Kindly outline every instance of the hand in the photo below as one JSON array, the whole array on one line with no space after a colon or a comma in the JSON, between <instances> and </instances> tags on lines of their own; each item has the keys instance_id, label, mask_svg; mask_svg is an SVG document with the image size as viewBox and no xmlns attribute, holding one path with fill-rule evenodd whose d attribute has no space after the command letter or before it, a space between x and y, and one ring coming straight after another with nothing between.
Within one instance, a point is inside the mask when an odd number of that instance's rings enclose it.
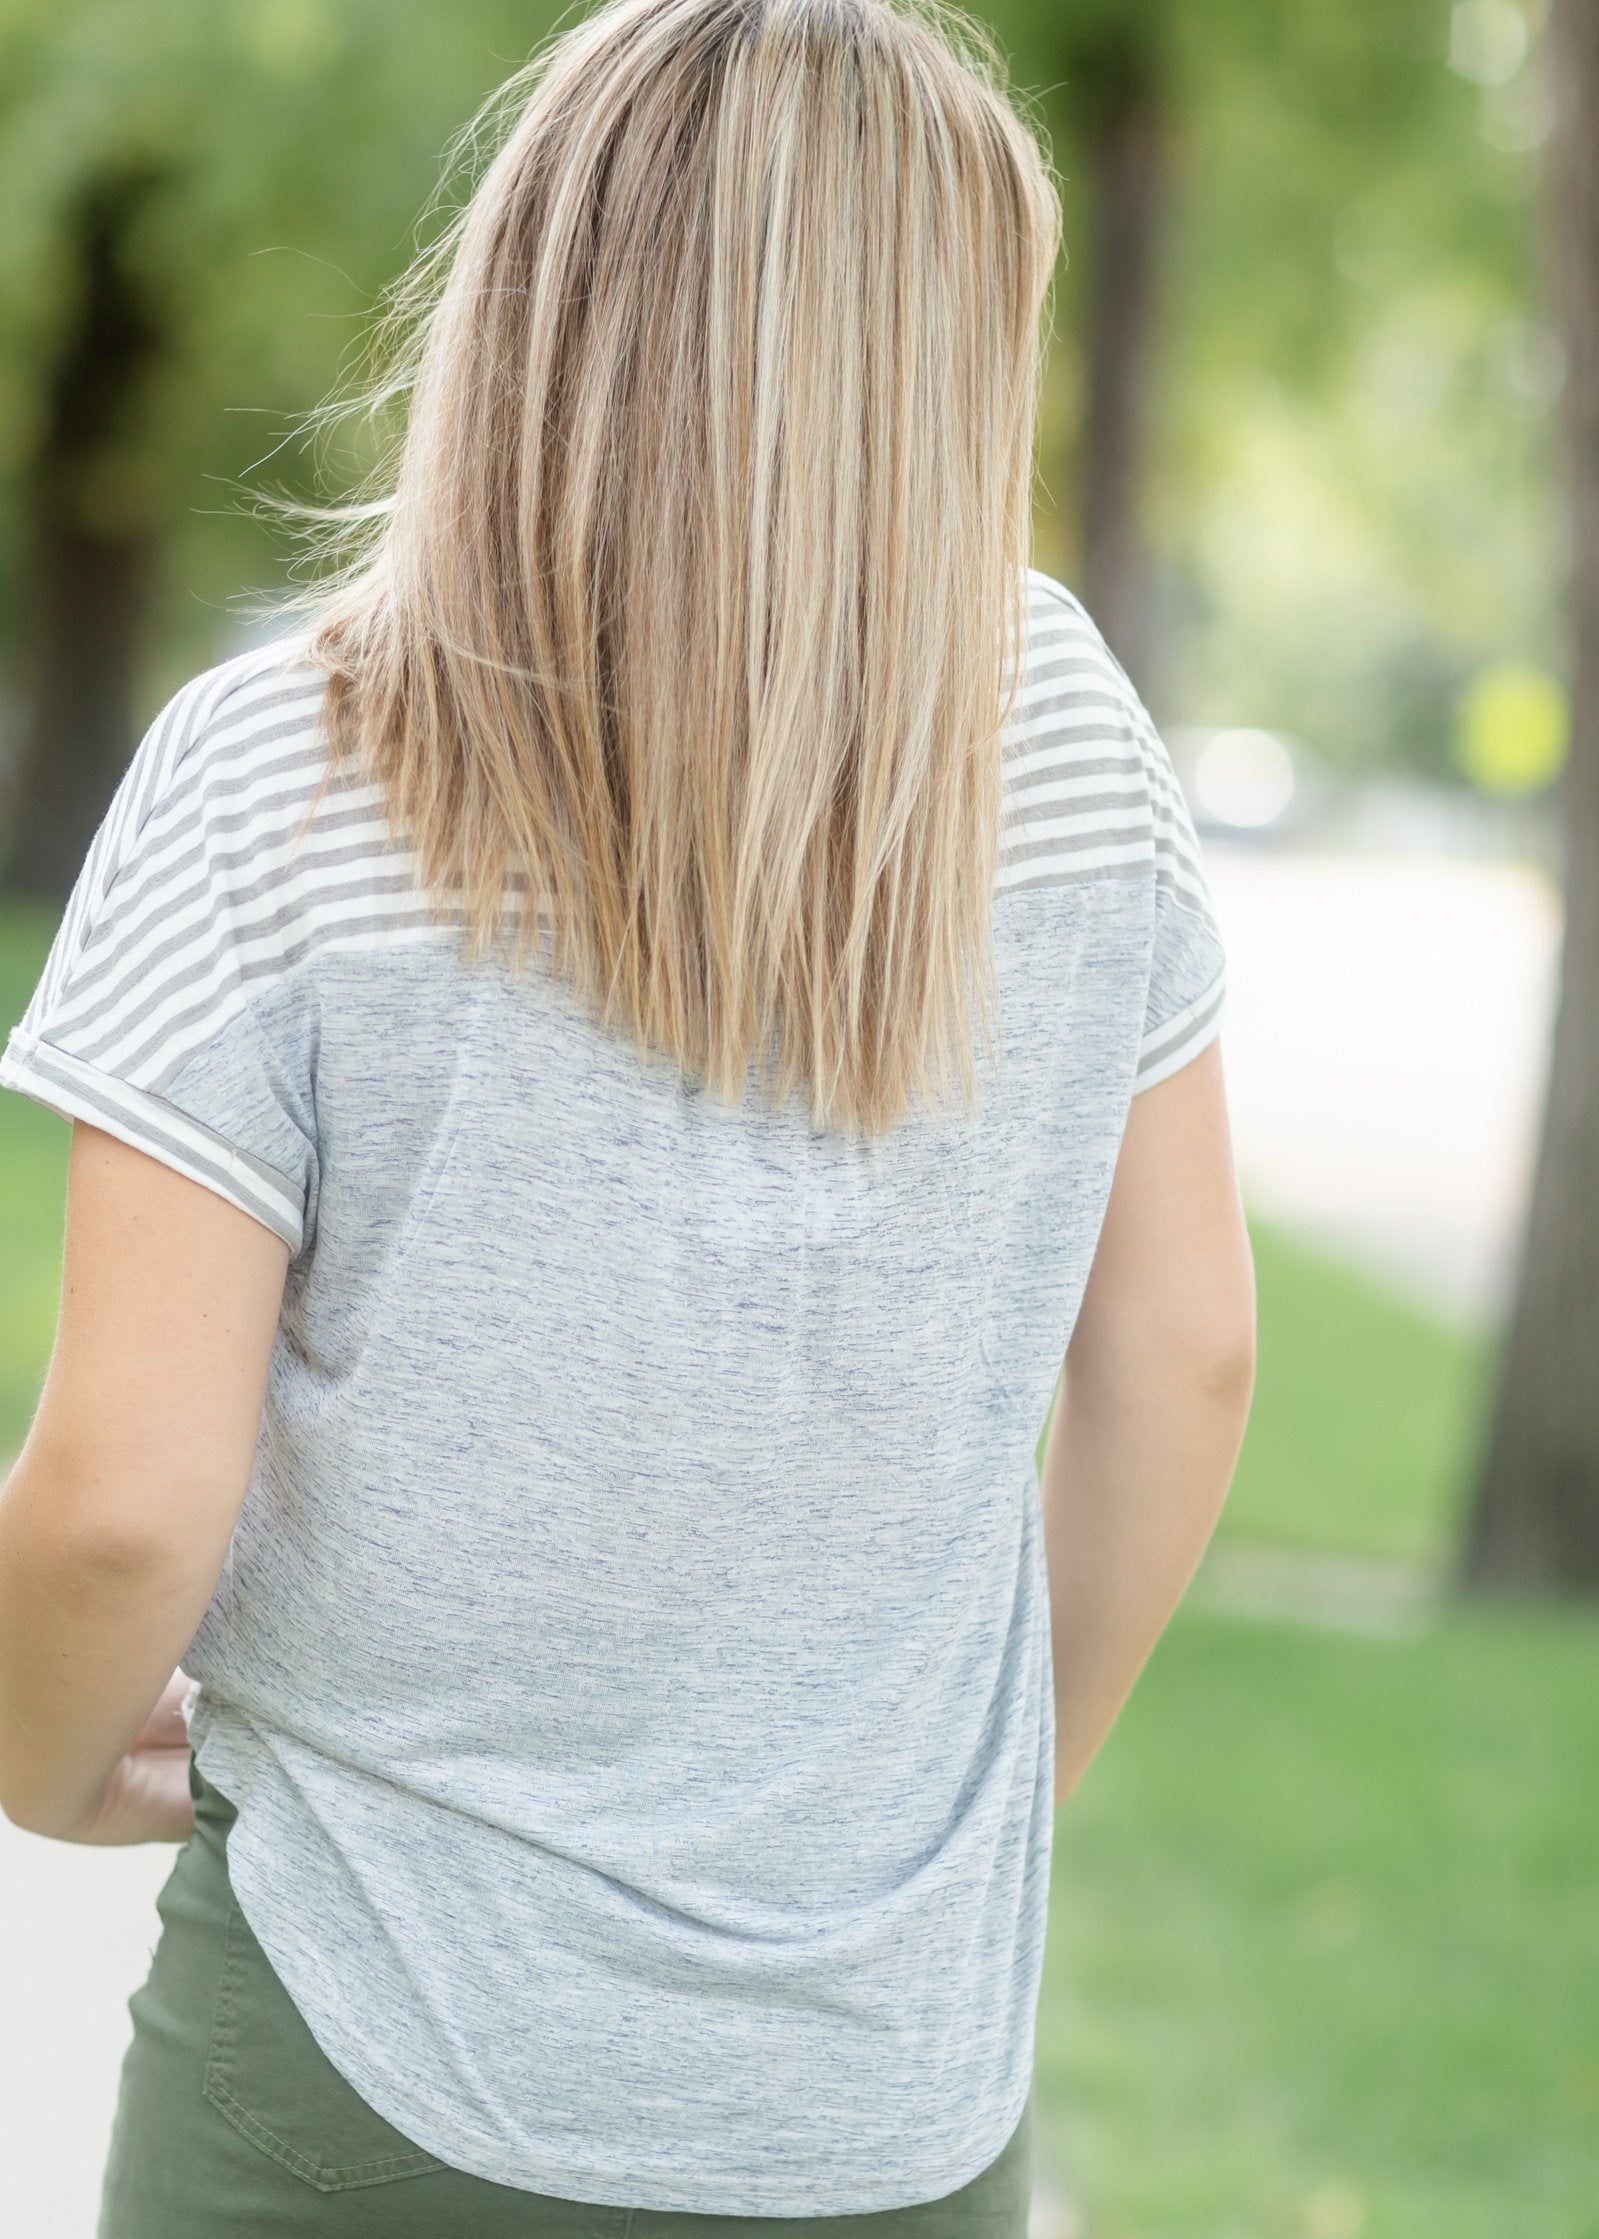
<instances>
[{"instance_id":1,"label":"hand","mask_svg":"<svg viewBox=\"0 0 1599 2239\"><path fill-rule=\"evenodd\" d=\"M92 1812L61 1839L85 1845L121 1846L153 1842L185 1843L194 1828L193 1802L189 1786L189 1742L179 1706L193 1683L181 1668L176 1671L135 1742L113 1770Z\"/></svg>"}]
</instances>

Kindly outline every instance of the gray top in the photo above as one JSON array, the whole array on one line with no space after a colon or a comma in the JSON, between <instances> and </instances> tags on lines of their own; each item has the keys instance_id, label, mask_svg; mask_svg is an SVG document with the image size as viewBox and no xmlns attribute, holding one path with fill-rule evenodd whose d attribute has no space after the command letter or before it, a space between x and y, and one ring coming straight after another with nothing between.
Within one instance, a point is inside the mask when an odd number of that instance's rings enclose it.
<instances>
[{"instance_id":1,"label":"gray top","mask_svg":"<svg viewBox=\"0 0 1599 2239\"><path fill-rule=\"evenodd\" d=\"M549 974L461 964L366 786L331 789L300 849L294 840L319 768L311 731L321 685L296 637L224 661L179 689L148 730L94 840L34 996L0 1060L0 1082L138 1145L273 1227L293 1248L252 1479L217 1591L184 1658L199 1766L239 1808L229 1847L238 1902L325 2052L370 2104L427 2151L492 2181L594 2203L743 2216L869 2213L941 2196L971 2180L1005 2145L1029 2092L1054 1811L1049 1619L1034 1452L1090 1265L1131 1096L1186 1063L1218 1032L1225 967L1192 825L1163 744L1078 602L1034 569L1025 695L1006 733L1007 813L994 905L1005 1040L976 1114L913 1118L867 1146L812 1130L802 1103L731 1111L596 1026Z\"/></svg>"}]
</instances>

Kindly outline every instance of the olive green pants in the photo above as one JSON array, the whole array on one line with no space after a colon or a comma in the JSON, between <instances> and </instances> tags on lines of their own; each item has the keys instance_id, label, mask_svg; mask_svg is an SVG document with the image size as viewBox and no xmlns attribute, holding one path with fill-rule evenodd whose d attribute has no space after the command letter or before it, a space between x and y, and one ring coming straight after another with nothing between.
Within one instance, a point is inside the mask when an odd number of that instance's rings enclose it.
<instances>
[{"instance_id":1,"label":"olive green pants","mask_svg":"<svg viewBox=\"0 0 1599 2239\"><path fill-rule=\"evenodd\" d=\"M235 1806L202 1776L190 1755L195 1826L156 1902L163 1926L147 1980L128 2001L135 2030L125 2058L103 2185L98 2239L284 2239L315 2233L331 2239L633 2239L734 2239L747 2232L782 2239L1025 2239L1031 2186L1031 2103L999 2157L965 2187L940 2199L886 2212L797 2218L706 2215L573 2202L498 2184L440 2162L378 2116L325 2057L239 1910L228 1875L225 1843Z\"/></svg>"}]
</instances>

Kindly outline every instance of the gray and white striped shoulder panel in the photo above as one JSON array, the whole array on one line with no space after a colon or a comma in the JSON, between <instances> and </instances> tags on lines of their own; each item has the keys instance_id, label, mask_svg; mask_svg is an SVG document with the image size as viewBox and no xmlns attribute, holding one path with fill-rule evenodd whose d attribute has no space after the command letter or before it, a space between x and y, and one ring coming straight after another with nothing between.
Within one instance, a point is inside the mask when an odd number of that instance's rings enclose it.
<instances>
[{"instance_id":1,"label":"gray and white striped shoulder panel","mask_svg":"<svg viewBox=\"0 0 1599 2239\"><path fill-rule=\"evenodd\" d=\"M996 883L997 892L1111 877L1150 878L1196 909L1209 907L1191 816L1167 751L1134 690L1086 611L1070 591L1040 570L1030 569L1028 672L1004 735L1006 792Z\"/></svg>"},{"instance_id":2,"label":"gray and white striped shoulder panel","mask_svg":"<svg viewBox=\"0 0 1599 2239\"><path fill-rule=\"evenodd\" d=\"M344 782L326 792L308 826L305 817L324 763L315 728L324 682L289 638L219 664L183 686L151 725L97 835L23 1030L45 1034L83 1060L159 1094L192 1053L221 1031L263 985L321 951L444 938L457 919L434 909L418 882L414 854L394 842L376 785ZM1186 809L1164 750L1095 627L1068 591L1030 570L1028 671L1003 738L1005 801L995 888L1002 891L1112 877L1155 877L1187 899L1204 900Z\"/></svg>"}]
</instances>

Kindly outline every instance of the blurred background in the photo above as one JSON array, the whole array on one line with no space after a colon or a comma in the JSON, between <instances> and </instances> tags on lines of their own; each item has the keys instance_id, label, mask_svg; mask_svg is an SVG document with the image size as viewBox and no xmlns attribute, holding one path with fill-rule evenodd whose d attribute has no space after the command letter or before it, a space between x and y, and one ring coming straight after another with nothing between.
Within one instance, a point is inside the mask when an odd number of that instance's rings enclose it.
<instances>
[{"instance_id":1,"label":"blurred background","mask_svg":"<svg viewBox=\"0 0 1599 2239\"><path fill-rule=\"evenodd\" d=\"M1196 1580L1095 1766L1057 1822L1053 1910L1038 2033L1036 2239L1586 2239L1599 2235L1599 403L1599 8L1588 0L992 0L990 21L1054 150L1067 220L1040 439L1035 558L1082 593L1161 722L1198 825L1232 972L1222 1043L1259 1276L1257 1398L1232 1497ZM20 1014L93 831L145 721L182 678L265 635L246 600L288 582L295 557L254 494L342 495L368 463L357 428L308 443L295 419L357 371L379 293L425 239L445 141L558 20L553 9L466 0L2 0L0 50L0 1030ZM88 2239L132 1991L148 1967L171 1850L77 1851L0 1826L0 2227L22 2239ZM0 1099L0 1468L25 1435L56 1312L67 1127L12 1095Z\"/></svg>"}]
</instances>

